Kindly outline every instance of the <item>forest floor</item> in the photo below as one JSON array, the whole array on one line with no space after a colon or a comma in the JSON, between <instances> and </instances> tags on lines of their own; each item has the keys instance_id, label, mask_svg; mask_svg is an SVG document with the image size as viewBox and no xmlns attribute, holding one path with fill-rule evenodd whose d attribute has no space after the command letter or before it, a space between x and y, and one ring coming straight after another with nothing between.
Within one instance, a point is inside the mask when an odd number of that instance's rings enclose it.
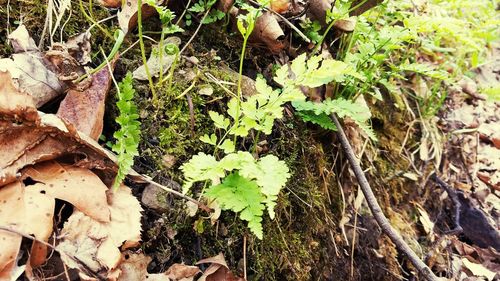
<instances>
[{"instance_id":1,"label":"forest floor","mask_svg":"<svg viewBox=\"0 0 500 281\"><path fill-rule=\"evenodd\" d=\"M165 39L178 53L164 53L165 73L158 77L158 62L152 64L155 94L143 65L135 12L122 8L118 17L116 8L107 8L90 1L47 1L61 5L70 5L65 14L59 5L52 12L44 1L0 1L0 239L0 280L243 280L424 280L407 258L381 230L370 211L335 132L303 120L297 108L285 102L270 134L252 131L236 146L236 150L250 151L255 158L276 154L289 169L289 177L276 200L274 220L265 213L262 217L263 239L259 239L246 221L201 196L208 185L197 185L186 195L179 194L186 179L183 166L201 152L217 155L217 149L199 139L214 132L210 111L225 112L229 100L238 90L242 41L233 17L225 24L200 25L208 14L189 12L178 25L186 30ZM496 280L500 279L500 103L493 99L500 85L500 48L498 40L485 46L485 61L454 76L451 83L438 81L404 69L382 86L382 78L372 84L379 96L360 93L357 99L371 115L366 119L377 138L374 142L353 118L343 118L344 129L386 217L407 243L437 276L453 280ZM288 24L278 21L284 32L267 29L270 23L251 41L243 58L241 93L246 100L260 90L257 77L261 74L272 88L281 87L273 78L280 65L289 65L302 53L314 53L315 45L299 41ZM116 83L125 80L126 74L134 72L135 95L128 101L136 105L141 135L132 171L118 189L111 188L121 164L109 151L118 138L120 105ZM145 56L149 57L159 40L162 23L149 8L144 10ZM308 99L320 102L350 90L349 85L329 81L318 87L301 87ZM444 72L452 73L460 64L448 66L441 49L431 55L415 43L399 43L412 51L411 59L449 67ZM113 55L107 65L103 55L113 51L113 29L129 29L117 56ZM323 55L333 49L340 53L347 33L337 26ZM104 61L105 67L78 83L73 81ZM169 7L180 16L186 11L183 1L171 1ZM93 25L91 37L85 32L92 24L82 10L101 22ZM300 16L289 10L285 17L297 21ZM379 69L389 72L393 57ZM422 71L430 77L437 73L428 70Z\"/></svg>"}]
</instances>

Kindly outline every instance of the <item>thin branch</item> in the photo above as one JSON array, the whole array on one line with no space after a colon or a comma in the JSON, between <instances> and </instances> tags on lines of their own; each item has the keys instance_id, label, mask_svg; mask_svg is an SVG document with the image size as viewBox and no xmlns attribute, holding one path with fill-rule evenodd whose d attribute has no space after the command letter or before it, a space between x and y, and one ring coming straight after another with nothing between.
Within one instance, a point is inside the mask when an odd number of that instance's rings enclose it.
<instances>
[{"instance_id":1,"label":"thin branch","mask_svg":"<svg viewBox=\"0 0 500 281\"><path fill-rule=\"evenodd\" d=\"M380 207L367 179L358 162L346 136L334 112L331 117L338 130L337 134L339 137L342 146L353 171L354 172L370 209L375 219L382 230L392 241L400 251L404 253L415 267L424 277L426 279L430 281L437 281L439 280L431 270L414 252L403 239L397 231L393 228L388 220L383 213L381 207Z\"/></svg>"},{"instance_id":2,"label":"thin branch","mask_svg":"<svg viewBox=\"0 0 500 281\"><path fill-rule=\"evenodd\" d=\"M197 28L193 34L184 46L180 51L179 53L179 57L187 48L197 35L202 26L204 21L209 14L209 13L211 10L211 8L209 8L205 13L199 24Z\"/></svg>"},{"instance_id":3,"label":"thin branch","mask_svg":"<svg viewBox=\"0 0 500 281\"><path fill-rule=\"evenodd\" d=\"M160 184L152 180L149 176L136 174L130 174L128 175L132 177L132 179L137 178L145 181L150 184L162 189L166 191L182 198L195 204L201 209L207 212L211 212L213 210L207 206L199 201L180 192Z\"/></svg>"}]
</instances>

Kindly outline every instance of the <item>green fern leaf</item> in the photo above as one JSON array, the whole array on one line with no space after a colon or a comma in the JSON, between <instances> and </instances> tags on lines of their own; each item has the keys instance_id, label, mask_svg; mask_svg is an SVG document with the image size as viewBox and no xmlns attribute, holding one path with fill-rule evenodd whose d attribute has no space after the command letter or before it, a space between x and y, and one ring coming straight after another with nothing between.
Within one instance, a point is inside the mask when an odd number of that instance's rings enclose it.
<instances>
[{"instance_id":1,"label":"green fern leaf","mask_svg":"<svg viewBox=\"0 0 500 281\"><path fill-rule=\"evenodd\" d=\"M323 128L327 130L329 130L336 131L337 129L335 125L329 116L324 113L317 115L312 111L297 111L296 113L303 121L312 123L318 125Z\"/></svg>"},{"instance_id":2,"label":"green fern leaf","mask_svg":"<svg viewBox=\"0 0 500 281\"><path fill-rule=\"evenodd\" d=\"M183 192L186 193L188 192L193 183L200 181L212 180L224 177L225 175L224 169L220 167L218 162L214 156L208 155L202 152L192 157L187 163L183 164L180 168L183 172L186 180L185 180L183 188Z\"/></svg>"},{"instance_id":3,"label":"green fern leaf","mask_svg":"<svg viewBox=\"0 0 500 281\"><path fill-rule=\"evenodd\" d=\"M263 239L262 218L264 207L262 203L265 199L260 190L256 182L241 176L236 172L229 175L224 179L223 183L209 188L205 194L208 197L217 201L223 210L232 210L233 212L240 213L240 218L248 222L248 227L259 239Z\"/></svg>"},{"instance_id":4,"label":"green fern leaf","mask_svg":"<svg viewBox=\"0 0 500 281\"><path fill-rule=\"evenodd\" d=\"M118 170L114 181L113 188L116 190L125 178L132 166L134 161L134 157L138 155L138 146L140 139L140 123L138 120L137 108L133 101L135 91L133 87L133 81L132 74L129 72L118 86L118 99L117 106L119 110L119 115L116 119L116 122L120 125L120 129L114 133L114 138L116 139L116 143L112 145L112 150L117 153L118 157L117 161L118 165Z\"/></svg>"},{"instance_id":5,"label":"green fern leaf","mask_svg":"<svg viewBox=\"0 0 500 281\"><path fill-rule=\"evenodd\" d=\"M359 127L363 131L373 140L377 139L375 134L367 122L370 117L370 113L368 109L364 107L357 103L341 98L333 100L326 100L321 103L314 103L310 101L298 101L292 102L292 105L299 111L313 112L317 115L325 114L328 115L335 113L340 117L338 118L350 117Z\"/></svg>"}]
</instances>

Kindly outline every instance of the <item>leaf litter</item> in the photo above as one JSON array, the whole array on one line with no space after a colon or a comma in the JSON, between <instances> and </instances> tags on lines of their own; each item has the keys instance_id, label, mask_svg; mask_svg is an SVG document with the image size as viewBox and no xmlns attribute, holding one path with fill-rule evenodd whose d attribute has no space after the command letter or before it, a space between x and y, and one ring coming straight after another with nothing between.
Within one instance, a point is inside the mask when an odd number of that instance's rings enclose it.
<instances>
[{"instance_id":1,"label":"leaf litter","mask_svg":"<svg viewBox=\"0 0 500 281\"><path fill-rule=\"evenodd\" d=\"M45 263L48 257L54 260L53 251L60 253L59 257L68 269L76 269L82 280L108 279L113 280L192 280L202 271L196 266L175 264L163 273L149 274L146 269L150 259L142 254L137 254L128 250L140 246L142 208L136 197L131 194L131 189L124 185L113 192L110 187L117 169L116 157L96 142L102 131L105 100L111 85L111 76L107 67L95 74L86 82L71 87L62 102L56 115L40 112L36 108L57 96L45 80L38 84L27 84L29 77L20 75L13 78L11 73L18 73L23 66L8 62L0 72L0 196L0 224L3 228L0 233L0 280L14 280L26 269L26 276L33 278L33 269ZM40 54L22 25L11 42L14 46ZM55 213L57 202L65 202L74 208L61 228L54 231L54 219L60 215ZM17 265L23 236L29 234L33 239L29 258L25 265ZM72 52L79 64L88 62L88 45L80 42L85 47L82 52ZM39 74L46 70L62 86L64 77L57 75L44 66L37 70ZM210 276L220 271L216 270L204 273L203 278L210 280ZM206 260L202 263L215 263L223 258L221 254L216 260ZM224 274L230 274L226 264ZM55 243L50 248L46 242ZM57 61L52 53L52 62ZM15 85L30 85L23 88Z\"/></svg>"}]
</instances>

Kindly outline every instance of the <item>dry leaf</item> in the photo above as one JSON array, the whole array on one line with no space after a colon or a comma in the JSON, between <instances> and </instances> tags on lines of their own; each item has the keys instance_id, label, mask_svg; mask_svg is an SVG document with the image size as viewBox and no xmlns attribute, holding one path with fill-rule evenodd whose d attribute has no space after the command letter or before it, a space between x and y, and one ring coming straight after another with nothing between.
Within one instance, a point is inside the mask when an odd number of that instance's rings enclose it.
<instances>
[{"instance_id":1,"label":"dry leaf","mask_svg":"<svg viewBox=\"0 0 500 281\"><path fill-rule=\"evenodd\" d=\"M196 281L244 281L244 279L239 277L235 277L228 267L224 257L222 253L220 253L216 256L200 260L196 263L197 265L207 263L211 264L203 273L203 275Z\"/></svg>"},{"instance_id":2,"label":"dry leaf","mask_svg":"<svg viewBox=\"0 0 500 281\"><path fill-rule=\"evenodd\" d=\"M11 33L9 34L8 38L11 45L14 51L14 53L19 53L31 51L39 51L38 47L36 45L35 41L30 37L28 32L25 26L22 24Z\"/></svg>"},{"instance_id":3,"label":"dry leaf","mask_svg":"<svg viewBox=\"0 0 500 281\"><path fill-rule=\"evenodd\" d=\"M140 213L142 210L136 198L130 194L130 189L122 185L118 190L111 194L109 199L110 203L109 208L111 215L109 223L97 221L79 211L75 211L64 225L61 234L63 241L57 246L58 250L62 251L77 258L95 272L106 271L116 268L121 260L121 255L120 248L125 249L129 247L138 245L140 238ZM63 261L71 268L78 268L78 265L72 260L62 256Z\"/></svg>"},{"instance_id":4,"label":"dry leaf","mask_svg":"<svg viewBox=\"0 0 500 281\"><path fill-rule=\"evenodd\" d=\"M122 261L117 269L117 274L119 274L117 281L140 281L145 280L147 275L148 275L147 271L147 267L151 260L151 258L142 254L138 254L130 252L123 252L122 255ZM169 281L168 278L164 280ZM149 275L147 279L149 280Z\"/></svg>"},{"instance_id":5,"label":"dry leaf","mask_svg":"<svg viewBox=\"0 0 500 281\"><path fill-rule=\"evenodd\" d=\"M55 204L54 200L44 194L40 194L39 192L28 187L24 187L22 183L18 181L0 188L0 225L9 227L32 235L38 239L47 242L52 232L53 213ZM16 267L16 261L22 237L16 234L4 231L0 231L0 270L0 280L5 280L1 277L9 276ZM32 243L32 253L30 260L30 265L38 265L44 262L47 252L46 246L38 242Z\"/></svg>"},{"instance_id":6,"label":"dry leaf","mask_svg":"<svg viewBox=\"0 0 500 281\"><path fill-rule=\"evenodd\" d=\"M74 155L82 160L77 163L78 166L98 169L103 171L104 181L107 184L113 180L116 172L115 156L103 148L96 142L85 135L78 132L70 125L64 122L54 115L39 113L39 123L27 122L20 123L14 120L9 122L8 116L4 115L3 118L8 120L0 123L0 153L2 156L0 159L0 186L15 181L19 175L17 174L23 167L47 160L51 160L63 155Z\"/></svg>"},{"instance_id":7,"label":"dry leaf","mask_svg":"<svg viewBox=\"0 0 500 281\"><path fill-rule=\"evenodd\" d=\"M16 182L0 188L0 225L14 228L22 231L24 222L24 213L25 211L23 201L24 199L23 190L20 182ZM13 270L16 265L16 261L21 243L22 237L13 233L0 230L0 280L9 280Z\"/></svg>"},{"instance_id":8,"label":"dry leaf","mask_svg":"<svg viewBox=\"0 0 500 281\"><path fill-rule=\"evenodd\" d=\"M49 196L38 191L30 186L26 186L24 194L25 206L26 212L24 222L30 230L29 233L31 234L39 240L46 242L49 240L53 230L53 220L55 205L55 200ZM35 267L44 263L46 259L48 250L46 245L36 241L33 241L30 253L30 259L29 261L30 267Z\"/></svg>"},{"instance_id":9,"label":"dry leaf","mask_svg":"<svg viewBox=\"0 0 500 281\"><path fill-rule=\"evenodd\" d=\"M18 119L23 119L29 121L36 121L38 116L36 110L35 103L30 95L19 92L15 87L12 82L12 78L9 72L0 71L0 116L5 114L13 116L13 118ZM0 177L1 175L1 168L0 170Z\"/></svg>"},{"instance_id":10,"label":"dry leaf","mask_svg":"<svg viewBox=\"0 0 500 281\"><path fill-rule=\"evenodd\" d=\"M264 12L256 21L254 30L249 38L253 42L261 42L265 44L270 51L274 53L278 53L284 49L285 45L283 42L284 37L284 33L279 24L276 18L272 13L268 12Z\"/></svg>"},{"instance_id":11,"label":"dry leaf","mask_svg":"<svg viewBox=\"0 0 500 281\"><path fill-rule=\"evenodd\" d=\"M137 24L137 11L138 9L137 4L137 0L126 0L121 2L124 4L121 6L121 10L118 14L118 21L119 25L123 32L127 33L131 30L135 28ZM142 7L142 11L141 16L143 21L150 16L156 13L155 9L153 7L143 4Z\"/></svg>"},{"instance_id":12,"label":"dry leaf","mask_svg":"<svg viewBox=\"0 0 500 281\"><path fill-rule=\"evenodd\" d=\"M83 90L71 89L61 103L57 113L57 115L68 122L73 124L78 131L87 135L97 141L102 132L106 97L112 84L112 76L107 66L94 75L92 77L91 84L87 89ZM111 67L114 67L116 59L111 63Z\"/></svg>"},{"instance_id":13,"label":"dry leaf","mask_svg":"<svg viewBox=\"0 0 500 281\"><path fill-rule=\"evenodd\" d=\"M11 35L13 41L20 45L16 48L28 49L28 51L14 54L9 58L4 58L0 59L0 71L9 71L13 79L15 86L22 92L31 95L37 107L39 107L64 92L66 85L59 81L58 77L54 71L50 69L52 67L48 61L44 60L44 56L39 50L33 50L30 43L25 43L27 37L29 38L26 28L22 25ZM14 39L13 34L17 35Z\"/></svg>"},{"instance_id":14,"label":"dry leaf","mask_svg":"<svg viewBox=\"0 0 500 281\"><path fill-rule=\"evenodd\" d=\"M284 13L288 11L291 5L290 0L271 0L270 5L272 10L278 13Z\"/></svg>"},{"instance_id":15,"label":"dry leaf","mask_svg":"<svg viewBox=\"0 0 500 281\"><path fill-rule=\"evenodd\" d=\"M164 274L173 281L189 281L193 280L196 275L201 272L199 268L195 266L190 266L182 264L178 264L176 263L169 267L169 268Z\"/></svg>"},{"instance_id":16,"label":"dry leaf","mask_svg":"<svg viewBox=\"0 0 500 281\"><path fill-rule=\"evenodd\" d=\"M160 72L160 66L163 65L162 69L163 73L167 72L173 63L176 58L177 54L171 54L169 55L166 51L164 47L163 51L161 63L160 63L159 52L159 44L152 49L150 56L147 61L147 65L151 76L158 77ZM145 69L144 65L143 64L133 72L133 78L140 80L147 80L148 78ZM173 36L175 37L169 37L164 40L163 47L167 44L174 44L177 46L179 46L181 42L181 38Z\"/></svg>"},{"instance_id":17,"label":"dry leaf","mask_svg":"<svg viewBox=\"0 0 500 281\"><path fill-rule=\"evenodd\" d=\"M429 234L433 232L434 224L431 220L427 212L422 207L417 205L417 209L420 215L419 218L420 223L421 223L424 230L426 234Z\"/></svg>"},{"instance_id":18,"label":"dry leaf","mask_svg":"<svg viewBox=\"0 0 500 281\"><path fill-rule=\"evenodd\" d=\"M496 274L495 272L489 270L483 266L483 265L470 262L467 258L462 258L463 265L475 276L479 276L486 277L488 281L489 280L493 280Z\"/></svg>"},{"instance_id":19,"label":"dry leaf","mask_svg":"<svg viewBox=\"0 0 500 281\"><path fill-rule=\"evenodd\" d=\"M30 186L31 189L50 196L59 199L69 202L79 210L92 218L101 222L110 222L110 213L106 196L107 186L93 173L87 169L69 166L64 166L52 161L47 161L28 168L23 171L23 177L32 179L38 183Z\"/></svg>"}]
</instances>

